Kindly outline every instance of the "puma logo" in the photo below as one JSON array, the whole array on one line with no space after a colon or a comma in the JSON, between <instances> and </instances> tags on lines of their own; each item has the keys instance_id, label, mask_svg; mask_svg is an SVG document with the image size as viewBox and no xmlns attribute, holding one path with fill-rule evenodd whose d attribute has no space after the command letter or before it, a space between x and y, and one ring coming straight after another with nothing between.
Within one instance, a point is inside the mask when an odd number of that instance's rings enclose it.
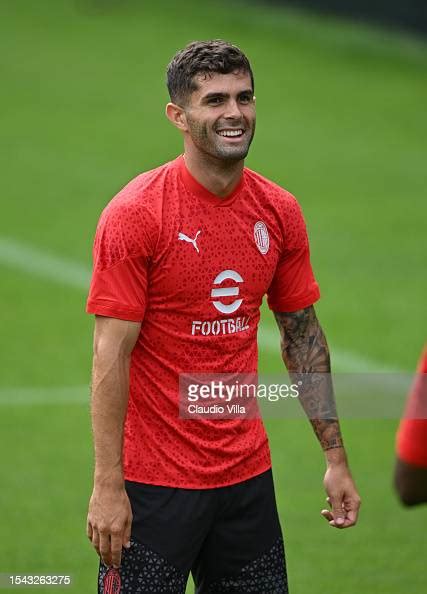
<instances>
[{"instance_id":1,"label":"puma logo","mask_svg":"<svg viewBox=\"0 0 427 594\"><path fill-rule=\"evenodd\" d=\"M199 249L196 242L198 237L201 232L201 230L198 230L194 239L192 239L183 233L181 232L179 232L178 236L178 240L182 240L187 242L192 243L197 252L199 253Z\"/></svg>"}]
</instances>

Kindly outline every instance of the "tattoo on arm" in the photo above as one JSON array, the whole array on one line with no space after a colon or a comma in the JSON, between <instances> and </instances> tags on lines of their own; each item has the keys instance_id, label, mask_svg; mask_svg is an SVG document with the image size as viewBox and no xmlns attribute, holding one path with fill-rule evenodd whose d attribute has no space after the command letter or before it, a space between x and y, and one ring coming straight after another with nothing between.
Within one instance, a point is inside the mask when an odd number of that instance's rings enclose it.
<instances>
[{"instance_id":1,"label":"tattoo on arm","mask_svg":"<svg viewBox=\"0 0 427 594\"><path fill-rule=\"evenodd\" d=\"M300 400L321 445L324 450L341 447L343 443L337 415L330 371L330 356L326 339L318 320L313 306L294 312L275 312L275 317L281 333L281 342L282 358L294 383L302 382L300 389Z\"/></svg>"}]
</instances>

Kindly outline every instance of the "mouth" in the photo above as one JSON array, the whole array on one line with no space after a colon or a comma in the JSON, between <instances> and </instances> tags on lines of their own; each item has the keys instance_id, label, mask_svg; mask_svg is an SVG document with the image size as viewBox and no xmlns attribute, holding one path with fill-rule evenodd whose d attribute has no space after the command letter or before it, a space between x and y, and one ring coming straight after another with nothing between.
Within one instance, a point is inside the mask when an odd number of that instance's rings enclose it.
<instances>
[{"instance_id":1,"label":"mouth","mask_svg":"<svg viewBox=\"0 0 427 594\"><path fill-rule=\"evenodd\" d=\"M216 131L216 134L228 140L237 140L241 139L244 135L246 130L242 129L222 129Z\"/></svg>"}]
</instances>

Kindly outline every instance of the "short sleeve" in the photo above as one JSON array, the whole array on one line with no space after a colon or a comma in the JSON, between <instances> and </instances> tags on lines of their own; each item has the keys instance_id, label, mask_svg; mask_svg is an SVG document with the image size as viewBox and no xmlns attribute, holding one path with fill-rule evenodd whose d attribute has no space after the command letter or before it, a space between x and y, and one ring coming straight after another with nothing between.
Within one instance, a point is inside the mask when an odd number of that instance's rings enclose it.
<instances>
[{"instance_id":1,"label":"short sleeve","mask_svg":"<svg viewBox=\"0 0 427 594\"><path fill-rule=\"evenodd\" d=\"M273 278L267 293L268 307L274 311L290 312L305 308L316 302L321 295L311 267L309 243L307 235L306 227L301 208L293 196L289 195L285 202L286 207L282 216L282 252Z\"/></svg>"},{"instance_id":2,"label":"short sleeve","mask_svg":"<svg viewBox=\"0 0 427 594\"><path fill-rule=\"evenodd\" d=\"M87 313L101 315L131 321L142 321L147 307L147 279L149 266L156 239L152 216L146 208L128 204L115 197L101 215L96 232L93 251L93 271L86 308Z\"/></svg>"}]
</instances>

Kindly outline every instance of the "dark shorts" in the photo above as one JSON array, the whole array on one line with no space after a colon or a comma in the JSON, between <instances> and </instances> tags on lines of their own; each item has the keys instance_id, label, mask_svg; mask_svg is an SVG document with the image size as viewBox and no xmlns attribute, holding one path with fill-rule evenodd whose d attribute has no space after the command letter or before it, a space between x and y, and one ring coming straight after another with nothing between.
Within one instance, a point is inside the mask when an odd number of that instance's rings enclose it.
<instances>
[{"instance_id":1,"label":"dark shorts","mask_svg":"<svg viewBox=\"0 0 427 594\"><path fill-rule=\"evenodd\" d=\"M251 479L231 486L200 490L163 487L126 481L126 488L132 506L133 516L131 547L122 551L122 563L119 570L111 570L101 562L98 581L100 594L132 594L153 593L184 594L190 570L196 585L196 594L284 594L288 593L283 540L277 512L271 469Z\"/></svg>"}]
</instances>

